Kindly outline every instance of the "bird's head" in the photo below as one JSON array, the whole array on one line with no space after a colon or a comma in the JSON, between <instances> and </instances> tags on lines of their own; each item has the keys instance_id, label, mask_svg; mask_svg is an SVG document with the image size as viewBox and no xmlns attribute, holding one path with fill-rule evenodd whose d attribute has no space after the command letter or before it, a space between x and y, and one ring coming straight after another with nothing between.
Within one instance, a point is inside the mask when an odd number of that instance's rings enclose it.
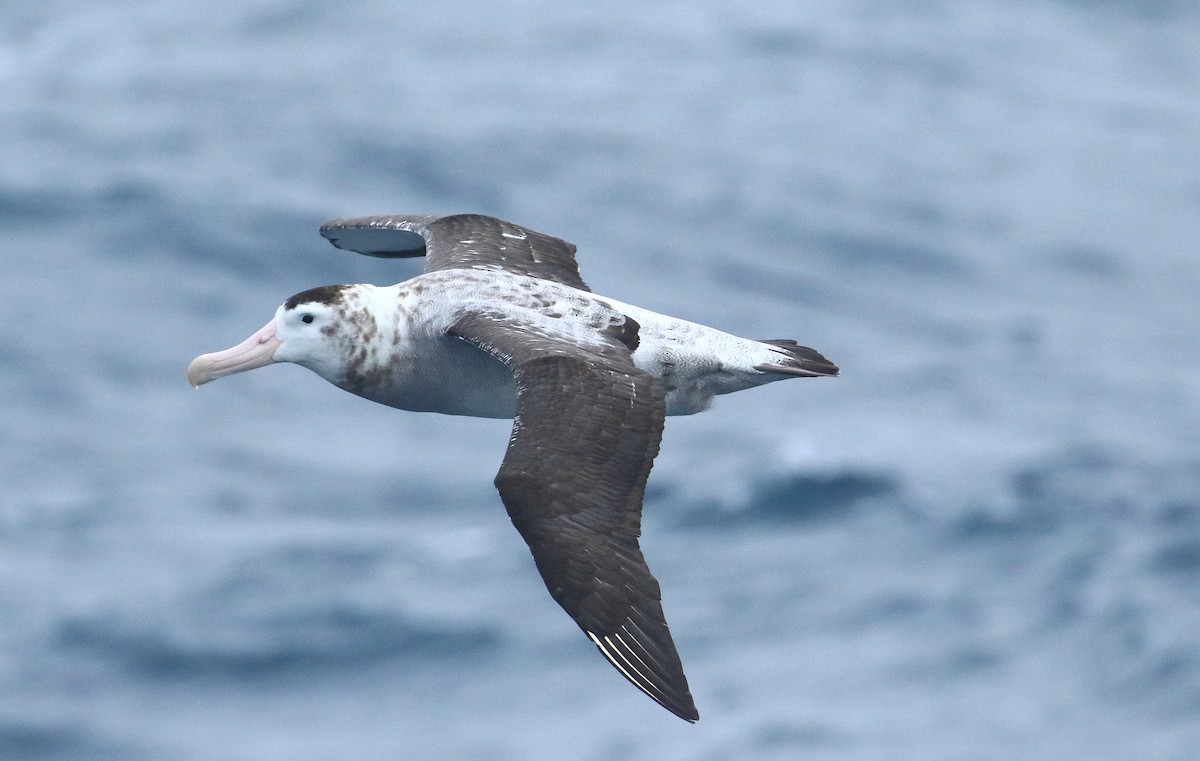
<instances>
[{"instance_id":1,"label":"bird's head","mask_svg":"<svg viewBox=\"0 0 1200 761\"><path fill-rule=\"evenodd\" d=\"M268 323L240 344L222 351L201 355L192 361L187 370L187 377L192 386L197 387L215 379L279 362L291 362L308 368L330 381L337 383L346 370L348 345L345 334L347 297L356 286L335 285L316 288L294 295L282 304Z\"/></svg>"}]
</instances>

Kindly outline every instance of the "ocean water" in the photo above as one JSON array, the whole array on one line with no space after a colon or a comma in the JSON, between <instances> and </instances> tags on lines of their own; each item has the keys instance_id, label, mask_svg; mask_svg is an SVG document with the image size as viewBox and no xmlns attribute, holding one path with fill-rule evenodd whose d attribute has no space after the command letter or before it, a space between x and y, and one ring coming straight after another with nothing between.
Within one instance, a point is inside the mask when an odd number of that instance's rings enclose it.
<instances>
[{"instance_id":1,"label":"ocean water","mask_svg":"<svg viewBox=\"0 0 1200 761\"><path fill-rule=\"evenodd\" d=\"M881 3L252 1L216 6L171 0L6 0L0 12L0 395L0 759L234 760L383 759L1200 759L1200 10L1167 0L1000 0ZM325 218L378 212L491 213L577 242L583 275L598 293L755 337L795 337L842 365L841 379L792 381L722 399L702 416L671 419L647 497L644 542L702 717L691 727L644 699L605 663L548 596L491 486L509 425L387 410L340 392L298 367L274 366L192 391L182 373L191 358L249 336L290 293L333 281L391 283L417 274L417 265L337 252L315 234Z\"/></svg>"}]
</instances>

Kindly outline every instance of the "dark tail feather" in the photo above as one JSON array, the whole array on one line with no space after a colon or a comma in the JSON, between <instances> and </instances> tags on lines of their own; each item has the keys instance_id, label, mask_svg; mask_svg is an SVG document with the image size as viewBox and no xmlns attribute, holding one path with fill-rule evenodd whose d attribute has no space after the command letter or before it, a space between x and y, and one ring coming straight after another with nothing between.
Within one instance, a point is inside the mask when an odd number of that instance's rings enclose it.
<instances>
[{"instance_id":1,"label":"dark tail feather","mask_svg":"<svg viewBox=\"0 0 1200 761\"><path fill-rule=\"evenodd\" d=\"M779 363L758 365L754 368L759 371L803 377L838 376L839 368L814 349L800 345L796 341L789 339L767 339L760 342L773 346L781 352Z\"/></svg>"}]
</instances>

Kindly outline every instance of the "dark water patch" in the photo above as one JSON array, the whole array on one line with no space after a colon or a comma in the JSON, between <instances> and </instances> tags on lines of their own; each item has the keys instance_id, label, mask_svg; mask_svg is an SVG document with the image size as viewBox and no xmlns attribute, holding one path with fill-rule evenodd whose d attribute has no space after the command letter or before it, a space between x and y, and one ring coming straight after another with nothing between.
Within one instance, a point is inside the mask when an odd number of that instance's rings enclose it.
<instances>
[{"instance_id":1,"label":"dark water patch","mask_svg":"<svg viewBox=\"0 0 1200 761\"><path fill-rule=\"evenodd\" d=\"M983 504L967 509L952 523L951 536L953 540L974 540L1000 538L1024 539L1050 533L1083 515L1091 520L1107 516L1124 514L1145 495L1137 493L1137 468L1114 458L1109 452L1085 446L1033 464L1015 466L1009 476L1009 496L1000 503Z\"/></svg>"},{"instance_id":2,"label":"dark water patch","mask_svg":"<svg viewBox=\"0 0 1200 761\"><path fill-rule=\"evenodd\" d=\"M1121 263L1123 257L1113 252L1097 247L1079 244L1064 246L1050 250L1046 255L1047 260L1069 274L1086 276L1095 279L1116 280L1122 278L1127 273Z\"/></svg>"},{"instance_id":3,"label":"dark water patch","mask_svg":"<svg viewBox=\"0 0 1200 761\"><path fill-rule=\"evenodd\" d=\"M161 203L164 197L162 189L146 180L132 177L115 177L106 185L94 193L92 197L86 200L86 207L98 207L106 212L143 209L150 205Z\"/></svg>"},{"instance_id":4,"label":"dark water patch","mask_svg":"<svg viewBox=\"0 0 1200 761\"><path fill-rule=\"evenodd\" d=\"M1187 501L1169 500L1160 507L1157 513L1157 520L1161 526L1174 529L1200 529L1200 504Z\"/></svg>"},{"instance_id":5,"label":"dark water patch","mask_svg":"<svg viewBox=\"0 0 1200 761\"><path fill-rule=\"evenodd\" d=\"M1096 578L1102 573L1112 550L1110 540L1099 539L1085 542L1085 546L1071 553L1057 565L1044 589L1044 594L1035 628L1039 634L1049 634L1081 621L1091 614L1088 595Z\"/></svg>"},{"instance_id":6,"label":"dark water patch","mask_svg":"<svg viewBox=\"0 0 1200 761\"><path fill-rule=\"evenodd\" d=\"M332 545L294 544L250 558L234 565L224 580L207 589L199 597L201 605L249 611L262 608L264 600L285 601L296 599L301 602L342 593L338 586L360 581L379 571L388 558L387 548L355 543Z\"/></svg>"},{"instance_id":7,"label":"dark water patch","mask_svg":"<svg viewBox=\"0 0 1200 761\"><path fill-rule=\"evenodd\" d=\"M966 56L958 56L949 51L928 51L912 48L898 48L888 49L874 45L866 45L850 52L854 65L871 72L881 78L893 78L898 75L929 84L940 90L968 87L976 78Z\"/></svg>"},{"instance_id":8,"label":"dark water patch","mask_svg":"<svg viewBox=\"0 0 1200 761\"><path fill-rule=\"evenodd\" d=\"M644 497L643 501L645 505L656 502L665 501L673 498L676 491L670 484L657 482L652 478L648 482L645 488Z\"/></svg>"},{"instance_id":9,"label":"dark water patch","mask_svg":"<svg viewBox=\"0 0 1200 761\"><path fill-rule=\"evenodd\" d=\"M1176 20L1188 16L1195 16L1197 6L1189 0L1058 0L1061 4L1087 14L1103 17L1112 20L1122 17L1151 22L1164 22Z\"/></svg>"},{"instance_id":10,"label":"dark water patch","mask_svg":"<svg viewBox=\"0 0 1200 761\"><path fill-rule=\"evenodd\" d=\"M329 24L334 20L336 7L323 2L300 2L295 1L263 7L247 7L245 16L239 23L239 34L250 40L269 39L276 36L286 36L301 33L315 25Z\"/></svg>"},{"instance_id":11,"label":"dark water patch","mask_svg":"<svg viewBox=\"0 0 1200 761\"><path fill-rule=\"evenodd\" d=\"M689 526L724 526L731 525L754 526L786 524L809 524L846 520L865 506L887 501L900 502L903 489L898 478L890 474L856 471L810 474L794 474L775 480L759 483L743 506L732 510L712 505L698 508L687 514L684 523Z\"/></svg>"},{"instance_id":12,"label":"dark water patch","mask_svg":"<svg viewBox=\"0 0 1200 761\"><path fill-rule=\"evenodd\" d=\"M1012 492L1017 499L1022 502L1042 502L1048 499L1053 485L1053 480L1060 475L1056 468L1036 466L1019 469L1012 474L1010 481Z\"/></svg>"},{"instance_id":13,"label":"dark water patch","mask_svg":"<svg viewBox=\"0 0 1200 761\"><path fill-rule=\"evenodd\" d=\"M25 366L32 364L40 358L38 354L19 341L19 334L14 325L9 327L10 332L0 333L0 366L13 367L18 365ZM6 379L12 377L16 373L5 373Z\"/></svg>"},{"instance_id":14,"label":"dark water patch","mask_svg":"<svg viewBox=\"0 0 1200 761\"><path fill-rule=\"evenodd\" d=\"M317 229L323 220L306 214L283 209L261 208L240 209L219 226L197 224L195 220L188 220L176 238L175 251L185 257L218 264L230 271L243 276L267 279L279 279L284 272L288 277L307 278L314 284L323 284L342 277L332 275L329 258L320 256L326 245L318 236ZM347 266L355 260L347 257Z\"/></svg>"},{"instance_id":15,"label":"dark water patch","mask_svg":"<svg viewBox=\"0 0 1200 761\"><path fill-rule=\"evenodd\" d=\"M954 523L951 533L953 541L987 541L1004 538L1011 539L1026 539L1032 536L1046 533L1058 526L1059 522L1051 515L1027 505L1022 505L1014 509L1000 510L982 506L966 510Z\"/></svg>"},{"instance_id":16,"label":"dark water patch","mask_svg":"<svg viewBox=\"0 0 1200 761\"><path fill-rule=\"evenodd\" d=\"M242 446L215 448L206 454L205 463L227 475L213 492L205 494L199 502L205 509L221 515L283 515L293 519L304 516L334 517L341 521L364 517L397 516L434 512L448 503L459 504L465 499L460 491L449 497L445 486L434 479L419 482L420 473L400 483L387 474L374 475L357 473L352 476L337 468L323 468L295 459L282 459L264 451ZM480 483L469 499L494 499L489 478L481 477ZM268 498L264 498L261 486L264 482L283 485Z\"/></svg>"},{"instance_id":17,"label":"dark water patch","mask_svg":"<svg viewBox=\"0 0 1200 761\"><path fill-rule=\"evenodd\" d=\"M120 666L144 678L173 680L210 678L243 680L316 670L366 666L388 660L447 661L486 656L498 648L501 636L495 628L472 624L444 625L419 623L391 614L346 605L227 618L217 611L202 619L195 616L173 625L125 620L115 617L76 618L65 621L57 629L57 644L65 650L85 653Z\"/></svg>"},{"instance_id":18,"label":"dark water patch","mask_svg":"<svg viewBox=\"0 0 1200 761\"><path fill-rule=\"evenodd\" d=\"M755 493L751 500L751 509L754 514L769 519L796 521L822 520L843 515L867 501L899 496L900 488L898 480L893 476L875 473L843 472L830 474L794 475L781 482L764 484Z\"/></svg>"},{"instance_id":19,"label":"dark water patch","mask_svg":"<svg viewBox=\"0 0 1200 761\"><path fill-rule=\"evenodd\" d=\"M754 744L765 750L785 748L818 747L831 747L845 744L848 739L846 735L830 725L821 723L773 722L757 728L754 733Z\"/></svg>"},{"instance_id":20,"label":"dark water patch","mask_svg":"<svg viewBox=\"0 0 1200 761\"><path fill-rule=\"evenodd\" d=\"M86 223L94 228L94 252L106 257L142 263L149 272L173 273L181 263L187 268L199 263L214 264L244 279L264 280L280 274L307 276L324 283L329 276L329 258L316 255L327 247L316 232L323 219L287 208L263 207L206 207L171 198L163 191L144 183L131 181L113 184L88 204L91 214Z\"/></svg>"},{"instance_id":21,"label":"dark water patch","mask_svg":"<svg viewBox=\"0 0 1200 761\"><path fill-rule=\"evenodd\" d=\"M746 52L758 56L774 58L796 58L809 57L820 51L820 38L810 30L778 27L740 30L734 33L734 42Z\"/></svg>"},{"instance_id":22,"label":"dark water patch","mask_svg":"<svg viewBox=\"0 0 1200 761\"><path fill-rule=\"evenodd\" d=\"M356 597L378 577L388 556L384 549L358 544L328 546L292 545L236 563L225 578L215 584L167 601L162 605L67 619L58 626L58 644L65 650L86 653L149 678L251 678L321 669L355 668L389 660L445 660L484 656L494 651L501 639L498 628L472 620L446 621L415 620L394 610L375 608L357 601Z\"/></svg>"},{"instance_id":23,"label":"dark water patch","mask_svg":"<svg viewBox=\"0 0 1200 761\"><path fill-rule=\"evenodd\" d=\"M857 632L872 627L900 625L916 621L935 613L934 600L903 591L881 595L849 609L833 622L838 628L850 633Z\"/></svg>"},{"instance_id":24,"label":"dark water patch","mask_svg":"<svg viewBox=\"0 0 1200 761\"><path fill-rule=\"evenodd\" d=\"M922 230L934 230L948 227L951 223L950 213L944 205L918 199L906 197L892 197L879 202L876 207L881 214L900 220Z\"/></svg>"},{"instance_id":25,"label":"dark water patch","mask_svg":"<svg viewBox=\"0 0 1200 761\"><path fill-rule=\"evenodd\" d=\"M1114 702L1144 705L1153 704L1166 712L1193 714L1200 710L1200 651L1192 641L1163 641L1159 634L1156 616L1140 604L1125 601L1096 621L1098 637L1097 647L1092 654L1092 675L1098 689Z\"/></svg>"},{"instance_id":26,"label":"dark water patch","mask_svg":"<svg viewBox=\"0 0 1200 761\"><path fill-rule=\"evenodd\" d=\"M0 220L7 229L38 223L46 223L50 221L61 221L79 213L79 205L73 196L63 191L53 192L40 190L0 187Z\"/></svg>"},{"instance_id":27,"label":"dark water patch","mask_svg":"<svg viewBox=\"0 0 1200 761\"><path fill-rule=\"evenodd\" d=\"M109 257L146 262L148 269L156 266L165 271L178 265L171 258L192 262L216 263L241 277L261 279L270 271L270 262L253 240L235 235L225 224L214 224L212 217L197 210L176 207L160 198L157 203L149 204L135 211L129 210L114 214L103 220L103 233L96 237L100 242L95 249Z\"/></svg>"},{"instance_id":28,"label":"dark water patch","mask_svg":"<svg viewBox=\"0 0 1200 761\"><path fill-rule=\"evenodd\" d=\"M1110 452L1094 447L1082 447L1035 464L1015 468L1009 478L1013 497L1020 503L1054 512L1055 508L1076 507L1086 504L1093 507L1125 503L1127 495L1123 493L1134 483L1126 483L1137 467L1119 460Z\"/></svg>"},{"instance_id":29,"label":"dark water patch","mask_svg":"<svg viewBox=\"0 0 1200 761\"><path fill-rule=\"evenodd\" d=\"M147 753L94 737L78 727L11 720L0 720L0 759L11 761L132 761L150 757Z\"/></svg>"},{"instance_id":30,"label":"dark water patch","mask_svg":"<svg viewBox=\"0 0 1200 761\"><path fill-rule=\"evenodd\" d=\"M439 206L450 213L465 210L494 210L503 208L504 193L499 178L504 172L479 172L479 167L493 165L497 157L484 158L481 163L464 162L462 154L449 146L427 145L418 140L403 142L390 138L373 138L360 135L341 144L339 170L353 169L359 181L373 179L394 188L396 194L409 197L413 196L439 199Z\"/></svg>"},{"instance_id":31,"label":"dark water patch","mask_svg":"<svg viewBox=\"0 0 1200 761\"><path fill-rule=\"evenodd\" d=\"M894 272L916 277L955 280L967 280L974 274L964 258L930 246L894 238L879 237L844 231L813 234L812 239L817 248L827 251L843 268L856 269L865 268L878 271Z\"/></svg>"},{"instance_id":32,"label":"dark water patch","mask_svg":"<svg viewBox=\"0 0 1200 761\"><path fill-rule=\"evenodd\" d=\"M255 509L256 501L251 494L235 489L218 486L206 495L202 505L213 513L224 516L247 516L253 513Z\"/></svg>"},{"instance_id":33,"label":"dark water patch","mask_svg":"<svg viewBox=\"0 0 1200 761\"><path fill-rule=\"evenodd\" d=\"M925 685L932 683L941 683L959 680L970 680L978 678L980 674L1001 667L1006 657L996 648L978 643L969 643L949 647L934 654L905 663L897 669L896 676Z\"/></svg>"},{"instance_id":34,"label":"dark water patch","mask_svg":"<svg viewBox=\"0 0 1200 761\"><path fill-rule=\"evenodd\" d=\"M31 321L14 320L12 324L12 342L0 349L0 363L4 363L3 382L13 390L5 399L9 411L19 410L26 422L36 420L35 426L40 427L96 414L96 387L93 382L91 361L80 361L89 352L109 351L109 346L73 345L69 353L63 350L62 333L70 331L73 321L85 319L105 319L107 315L97 316L74 313L61 324L56 320L51 323L35 313ZM115 342L111 351L129 350L127 346ZM27 330L26 334L18 335L17 329ZM0 334L0 343L8 337Z\"/></svg>"},{"instance_id":35,"label":"dark water patch","mask_svg":"<svg viewBox=\"0 0 1200 761\"><path fill-rule=\"evenodd\" d=\"M1044 325L1034 318L1024 317L1015 319L1002 328L1003 335L1013 351L1019 354L1040 350L1045 341L1046 331ZM1021 356L1020 361L1028 361L1029 357Z\"/></svg>"},{"instance_id":36,"label":"dark water patch","mask_svg":"<svg viewBox=\"0 0 1200 761\"><path fill-rule=\"evenodd\" d=\"M1173 575L1195 575L1200 574L1200 540L1195 539L1173 543L1157 550L1150 559L1148 565L1150 570L1155 573Z\"/></svg>"},{"instance_id":37,"label":"dark water patch","mask_svg":"<svg viewBox=\"0 0 1200 761\"><path fill-rule=\"evenodd\" d=\"M712 281L721 283L723 288L730 288L754 295L775 298L791 303L801 303L813 308L833 306L837 303L836 297L826 288L821 287L815 280L787 273L769 270L760 266L732 261L718 261L711 266Z\"/></svg>"}]
</instances>

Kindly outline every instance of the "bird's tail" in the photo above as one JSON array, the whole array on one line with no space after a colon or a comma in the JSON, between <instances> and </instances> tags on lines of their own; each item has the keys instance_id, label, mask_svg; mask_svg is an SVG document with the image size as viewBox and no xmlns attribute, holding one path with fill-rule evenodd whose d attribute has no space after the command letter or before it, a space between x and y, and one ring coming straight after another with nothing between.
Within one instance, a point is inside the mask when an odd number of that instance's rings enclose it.
<instances>
[{"instance_id":1,"label":"bird's tail","mask_svg":"<svg viewBox=\"0 0 1200 761\"><path fill-rule=\"evenodd\" d=\"M755 365L755 369L764 372L803 377L837 376L840 372L838 367L812 348L800 345L796 341L789 339L766 339L759 341L772 347L778 358L769 363Z\"/></svg>"}]
</instances>

